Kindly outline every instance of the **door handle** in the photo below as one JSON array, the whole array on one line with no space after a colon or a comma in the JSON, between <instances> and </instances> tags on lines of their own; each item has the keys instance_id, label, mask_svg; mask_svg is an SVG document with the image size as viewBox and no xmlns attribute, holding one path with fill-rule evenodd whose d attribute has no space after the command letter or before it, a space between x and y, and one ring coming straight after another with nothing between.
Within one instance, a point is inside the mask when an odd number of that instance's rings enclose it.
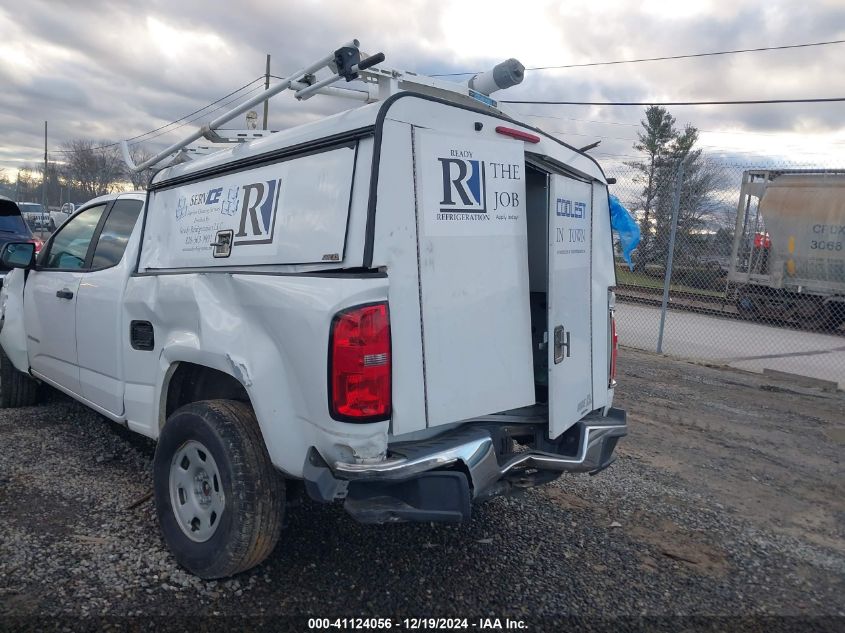
<instances>
[{"instance_id":1,"label":"door handle","mask_svg":"<svg viewBox=\"0 0 845 633\"><path fill-rule=\"evenodd\" d=\"M566 358L570 357L570 331L565 331L564 326L560 325L555 327L553 340L554 346L554 363L558 364Z\"/></svg>"},{"instance_id":2,"label":"door handle","mask_svg":"<svg viewBox=\"0 0 845 633\"><path fill-rule=\"evenodd\" d=\"M66 288L56 292L56 296L59 298L68 300L72 299L74 295L73 292Z\"/></svg>"}]
</instances>

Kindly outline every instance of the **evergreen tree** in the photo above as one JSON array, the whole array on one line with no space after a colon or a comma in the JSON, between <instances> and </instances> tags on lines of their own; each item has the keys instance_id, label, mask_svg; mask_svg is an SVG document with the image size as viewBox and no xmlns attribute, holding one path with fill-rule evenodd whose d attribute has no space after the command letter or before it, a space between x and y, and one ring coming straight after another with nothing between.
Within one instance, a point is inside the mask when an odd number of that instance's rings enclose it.
<instances>
[{"instance_id":1,"label":"evergreen tree","mask_svg":"<svg viewBox=\"0 0 845 633\"><path fill-rule=\"evenodd\" d=\"M637 265L643 265L650 259L652 247L652 221L654 208L664 184L661 179L665 174L661 167L665 161L673 141L677 136L674 117L664 108L659 106L649 106L645 112L645 119L641 120L642 130L638 132L638 139L633 148L645 154L645 160L628 163L628 165L635 168L639 173L634 181L643 185L640 203L641 240L638 249Z\"/></svg>"},{"instance_id":2,"label":"evergreen tree","mask_svg":"<svg viewBox=\"0 0 845 633\"><path fill-rule=\"evenodd\" d=\"M717 166L708 161L697 144L700 130L688 124L679 132L675 119L665 108L650 105L645 112L645 119L641 121L642 128L633 147L646 155L643 161L627 163L639 172L635 181L642 184L639 203L641 231L641 241L637 251L636 266L641 268L650 262L665 262L671 229L673 206L679 166L683 161L684 167L676 241L676 259L694 259L699 249L695 244L695 237L705 226L709 216L716 212L719 203L711 196L723 180Z\"/></svg>"}]
</instances>

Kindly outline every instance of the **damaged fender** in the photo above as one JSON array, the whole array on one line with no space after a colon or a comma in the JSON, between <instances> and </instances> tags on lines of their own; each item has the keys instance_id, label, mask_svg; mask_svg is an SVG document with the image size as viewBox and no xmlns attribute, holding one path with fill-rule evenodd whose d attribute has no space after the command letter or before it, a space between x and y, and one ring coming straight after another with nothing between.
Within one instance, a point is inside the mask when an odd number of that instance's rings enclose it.
<instances>
[{"instance_id":1,"label":"damaged fender","mask_svg":"<svg viewBox=\"0 0 845 633\"><path fill-rule=\"evenodd\" d=\"M23 305L23 298L25 275L25 271L21 269L14 269L6 275L0 295L0 320L2 324L0 331L0 344L8 357L17 370L25 373L29 373L29 364L26 333L23 320L20 316L24 314Z\"/></svg>"}]
</instances>

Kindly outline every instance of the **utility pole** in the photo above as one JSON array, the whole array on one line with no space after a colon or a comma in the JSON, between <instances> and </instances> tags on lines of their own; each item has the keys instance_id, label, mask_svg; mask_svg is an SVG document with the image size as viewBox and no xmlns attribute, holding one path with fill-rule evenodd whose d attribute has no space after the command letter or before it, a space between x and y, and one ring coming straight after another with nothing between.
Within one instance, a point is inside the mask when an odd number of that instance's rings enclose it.
<instances>
[{"instance_id":1,"label":"utility pole","mask_svg":"<svg viewBox=\"0 0 845 633\"><path fill-rule=\"evenodd\" d=\"M270 62L271 58L270 54L267 54L266 59L265 84L265 90L269 89L270 83ZM264 100L263 119L263 130L268 130L268 122L269 100Z\"/></svg>"},{"instance_id":2,"label":"utility pole","mask_svg":"<svg viewBox=\"0 0 845 633\"><path fill-rule=\"evenodd\" d=\"M44 228L44 214L48 213L47 200L48 155L47 144L47 136L48 124L46 120L44 123L44 167L42 181L42 214L40 222L41 230L41 237L43 240Z\"/></svg>"}]
</instances>

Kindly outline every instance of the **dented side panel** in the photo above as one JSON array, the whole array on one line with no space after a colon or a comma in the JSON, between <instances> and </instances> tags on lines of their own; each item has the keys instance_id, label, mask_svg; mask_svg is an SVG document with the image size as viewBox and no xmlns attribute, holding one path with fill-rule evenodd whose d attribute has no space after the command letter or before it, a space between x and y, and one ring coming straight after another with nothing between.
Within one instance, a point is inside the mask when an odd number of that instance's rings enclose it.
<instances>
[{"instance_id":1,"label":"dented side panel","mask_svg":"<svg viewBox=\"0 0 845 633\"><path fill-rule=\"evenodd\" d=\"M0 294L0 318L2 318L2 329L0 333L0 344L15 368L22 372L29 373L29 364L26 333L24 325L23 292L24 288L25 272L21 269L14 269L5 276Z\"/></svg>"},{"instance_id":2,"label":"dented side panel","mask_svg":"<svg viewBox=\"0 0 845 633\"><path fill-rule=\"evenodd\" d=\"M179 362L189 362L213 368L235 377L245 388L252 403L273 463L291 476L300 476L308 448L315 445L326 459L345 460L377 458L385 453L388 422L357 425L338 422L329 417L326 367L331 319L338 311L357 304L387 300L387 278L277 276L243 273L199 273L176 275L140 276L130 279L124 304L126 328L131 320L147 320L155 325L155 350L138 351L125 344L126 372L126 414L129 427L155 438L161 426L168 379Z\"/></svg>"}]
</instances>

